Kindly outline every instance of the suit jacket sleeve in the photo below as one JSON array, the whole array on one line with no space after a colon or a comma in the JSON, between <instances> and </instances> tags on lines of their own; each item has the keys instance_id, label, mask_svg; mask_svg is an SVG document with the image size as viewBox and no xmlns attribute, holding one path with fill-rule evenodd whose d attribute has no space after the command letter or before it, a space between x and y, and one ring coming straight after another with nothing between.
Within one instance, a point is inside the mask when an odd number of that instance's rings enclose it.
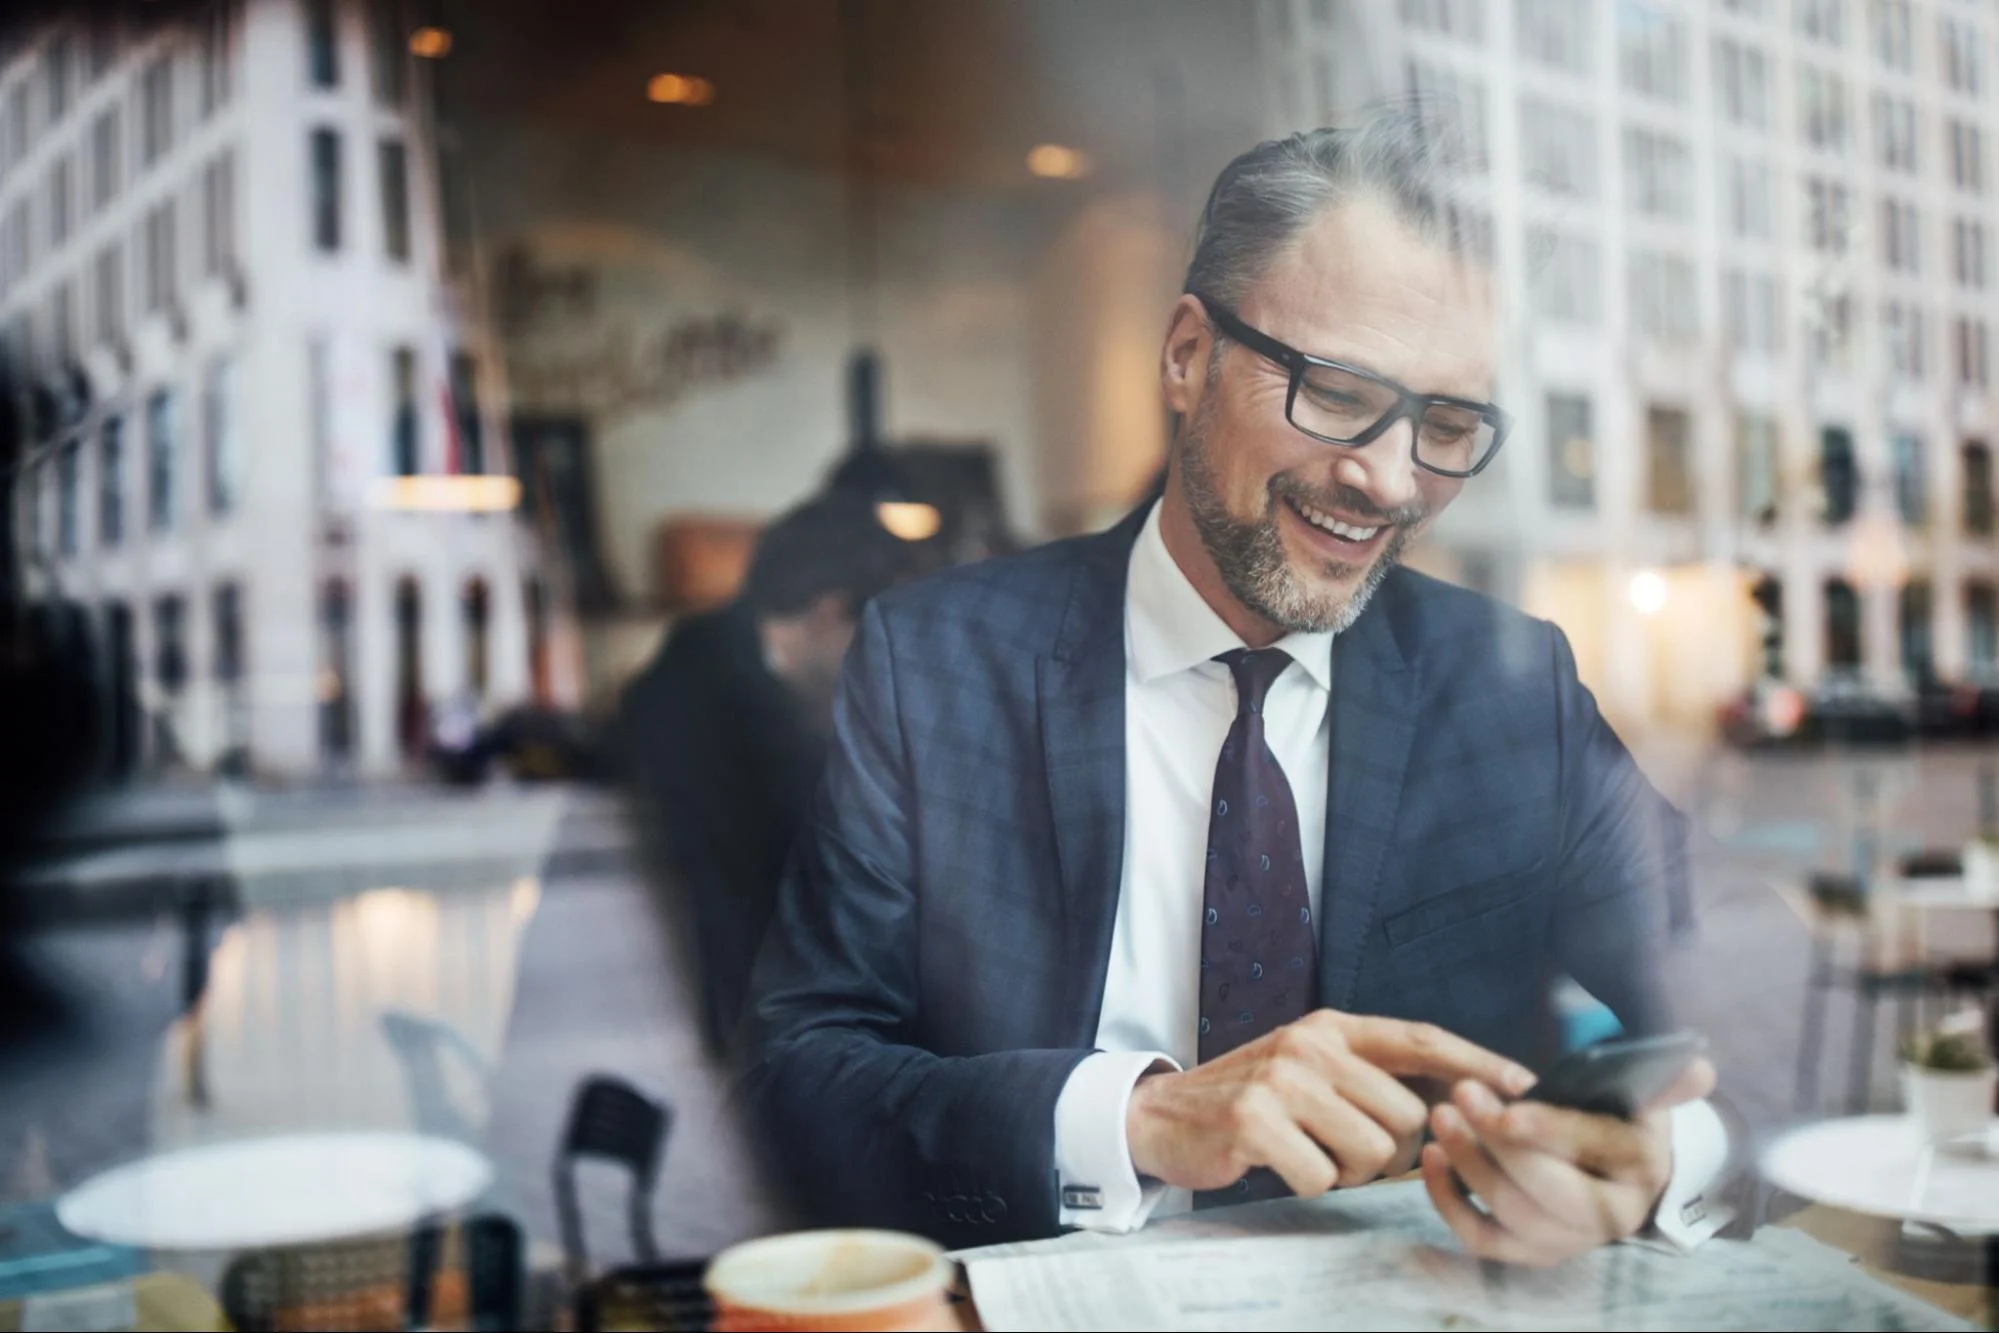
<instances>
[{"instance_id":1,"label":"suit jacket sleeve","mask_svg":"<svg viewBox=\"0 0 1999 1333\"><path fill-rule=\"evenodd\" d=\"M925 1048L920 953L921 900L953 886L920 883L916 851L921 822L889 628L877 606L869 606L845 666L828 769L783 884L774 925L758 961L751 1005L755 1054L746 1082L765 1140L804 1203L828 1221L921 1231L955 1247L1051 1234L1058 1230L1053 1111L1062 1086L1086 1050L1024 1050L947 1057Z\"/></svg>"},{"instance_id":2,"label":"suit jacket sleeve","mask_svg":"<svg viewBox=\"0 0 1999 1333\"><path fill-rule=\"evenodd\" d=\"M1671 900L1686 889L1687 820L1650 784L1578 678L1567 638L1556 629L1553 643L1561 762L1558 894L1555 917L1555 953L1564 970L1611 1009L1631 1036L1671 1031L1673 1024L1661 967Z\"/></svg>"}]
</instances>

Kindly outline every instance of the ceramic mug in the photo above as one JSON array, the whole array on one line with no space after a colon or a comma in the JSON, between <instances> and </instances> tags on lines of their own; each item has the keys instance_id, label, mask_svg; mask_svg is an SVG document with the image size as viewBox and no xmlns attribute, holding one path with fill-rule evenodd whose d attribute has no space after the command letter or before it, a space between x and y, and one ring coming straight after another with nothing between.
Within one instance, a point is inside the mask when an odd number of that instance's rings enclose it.
<instances>
[{"instance_id":1,"label":"ceramic mug","mask_svg":"<svg viewBox=\"0 0 1999 1333\"><path fill-rule=\"evenodd\" d=\"M704 1283L715 1305L715 1328L722 1330L809 1330L844 1333L848 1330L886 1330L892 1333L958 1329L946 1295L953 1274L943 1249L922 1237L882 1230L844 1229L792 1233L747 1242L724 1251L708 1268Z\"/></svg>"}]
</instances>

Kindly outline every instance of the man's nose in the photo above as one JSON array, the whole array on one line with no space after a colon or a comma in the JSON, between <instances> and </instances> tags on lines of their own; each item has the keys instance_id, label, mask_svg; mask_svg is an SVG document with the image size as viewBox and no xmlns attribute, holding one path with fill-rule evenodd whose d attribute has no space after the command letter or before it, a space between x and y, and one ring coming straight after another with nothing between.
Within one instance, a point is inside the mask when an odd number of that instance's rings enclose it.
<instances>
[{"instance_id":1,"label":"man's nose","mask_svg":"<svg viewBox=\"0 0 1999 1333\"><path fill-rule=\"evenodd\" d=\"M1392 424L1387 430L1364 446L1342 448L1334 470L1334 481L1362 492L1379 510L1390 511L1412 504L1418 499L1418 468L1414 460L1414 423L1405 416Z\"/></svg>"}]
</instances>

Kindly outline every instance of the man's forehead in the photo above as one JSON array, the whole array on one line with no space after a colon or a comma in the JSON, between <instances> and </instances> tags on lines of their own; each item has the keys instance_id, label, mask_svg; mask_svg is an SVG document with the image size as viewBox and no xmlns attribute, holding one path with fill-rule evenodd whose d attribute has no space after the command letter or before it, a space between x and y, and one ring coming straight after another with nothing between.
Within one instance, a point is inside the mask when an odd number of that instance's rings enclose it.
<instances>
[{"instance_id":1,"label":"man's forehead","mask_svg":"<svg viewBox=\"0 0 1999 1333\"><path fill-rule=\"evenodd\" d=\"M1302 351L1358 364L1421 391L1482 397L1490 393L1497 363L1493 281L1487 268L1421 234L1380 201L1362 197L1325 211L1279 256L1245 301L1247 319Z\"/></svg>"}]
</instances>

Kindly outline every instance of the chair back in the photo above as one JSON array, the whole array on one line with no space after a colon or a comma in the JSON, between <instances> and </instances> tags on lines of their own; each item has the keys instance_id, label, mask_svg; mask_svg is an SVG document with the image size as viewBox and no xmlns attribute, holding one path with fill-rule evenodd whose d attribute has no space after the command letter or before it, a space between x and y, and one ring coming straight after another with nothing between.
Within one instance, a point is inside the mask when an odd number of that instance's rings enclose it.
<instances>
[{"instance_id":1,"label":"chair back","mask_svg":"<svg viewBox=\"0 0 1999 1333\"><path fill-rule=\"evenodd\" d=\"M459 1031L445 1022L394 1009L381 1015L382 1031L400 1061L410 1093L418 1129L424 1134L472 1143L478 1136L478 1123L453 1095L446 1076L446 1053L454 1054L474 1075L483 1094L489 1079L489 1069L483 1057Z\"/></svg>"},{"instance_id":2,"label":"chair back","mask_svg":"<svg viewBox=\"0 0 1999 1333\"><path fill-rule=\"evenodd\" d=\"M420 1227L408 1235L261 1250L236 1256L224 1272L220 1295L229 1325L243 1333L265 1330L392 1330L439 1326L501 1331L520 1327L523 1280L523 1248L518 1224L503 1215L472 1218L455 1227L438 1224Z\"/></svg>"},{"instance_id":3,"label":"chair back","mask_svg":"<svg viewBox=\"0 0 1999 1333\"><path fill-rule=\"evenodd\" d=\"M651 1206L672 1117L670 1107L618 1077L598 1073L581 1081L573 1095L570 1112L552 1172L567 1269L572 1283L580 1287L590 1276L576 1189L575 1166L580 1159L592 1158L617 1163L629 1170L628 1221L634 1254L641 1263L657 1262L659 1255L652 1233Z\"/></svg>"}]
</instances>

